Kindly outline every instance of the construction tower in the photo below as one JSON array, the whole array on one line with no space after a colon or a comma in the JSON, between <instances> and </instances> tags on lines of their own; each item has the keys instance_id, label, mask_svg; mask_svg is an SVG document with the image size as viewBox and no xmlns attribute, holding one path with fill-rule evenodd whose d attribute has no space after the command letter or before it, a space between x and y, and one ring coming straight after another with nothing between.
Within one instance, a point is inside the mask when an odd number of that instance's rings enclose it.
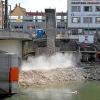
<instances>
[{"instance_id":1,"label":"construction tower","mask_svg":"<svg viewBox=\"0 0 100 100\"><path fill-rule=\"evenodd\" d=\"M50 55L54 54L55 52L55 46L56 32L56 16L55 9L45 9L46 19L46 28L47 42L47 54Z\"/></svg>"}]
</instances>

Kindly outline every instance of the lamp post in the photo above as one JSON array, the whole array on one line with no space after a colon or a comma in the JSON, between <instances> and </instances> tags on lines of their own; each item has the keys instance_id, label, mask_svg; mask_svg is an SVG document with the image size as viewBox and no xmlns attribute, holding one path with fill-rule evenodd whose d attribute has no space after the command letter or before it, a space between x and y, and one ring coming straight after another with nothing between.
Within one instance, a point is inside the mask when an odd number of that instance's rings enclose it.
<instances>
[{"instance_id":1,"label":"lamp post","mask_svg":"<svg viewBox=\"0 0 100 100\"><path fill-rule=\"evenodd\" d=\"M88 21L88 36L89 34L89 19Z\"/></svg>"},{"instance_id":2,"label":"lamp post","mask_svg":"<svg viewBox=\"0 0 100 100\"><path fill-rule=\"evenodd\" d=\"M7 5L10 7L9 14L9 30L11 30L11 5Z\"/></svg>"},{"instance_id":3,"label":"lamp post","mask_svg":"<svg viewBox=\"0 0 100 100\"><path fill-rule=\"evenodd\" d=\"M5 0L5 10L4 23L4 29L6 29L7 31L8 27L8 0Z\"/></svg>"},{"instance_id":4,"label":"lamp post","mask_svg":"<svg viewBox=\"0 0 100 100\"><path fill-rule=\"evenodd\" d=\"M4 1L1 1L2 7L2 29L4 29Z\"/></svg>"}]
</instances>

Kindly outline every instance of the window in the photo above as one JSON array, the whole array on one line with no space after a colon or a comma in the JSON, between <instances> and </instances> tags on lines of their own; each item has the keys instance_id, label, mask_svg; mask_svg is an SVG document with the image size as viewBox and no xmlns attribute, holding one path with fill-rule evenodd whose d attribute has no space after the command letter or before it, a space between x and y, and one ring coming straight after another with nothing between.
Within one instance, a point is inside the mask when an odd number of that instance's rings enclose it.
<instances>
[{"instance_id":1,"label":"window","mask_svg":"<svg viewBox=\"0 0 100 100\"><path fill-rule=\"evenodd\" d=\"M100 6L96 6L95 11L100 12Z\"/></svg>"},{"instance_id":2,"label":"window","mask_svg":"<svg viewBox=\"0 0 100 100\"><path fill-rule=\"evenodd\" d=\"M80 17L72 17L72 23L80 23Z\"/></svg>"},{"instance_id":3,"label":"window","mask_svg":"<svg viewBox=\"0 0 100 100\"><path fill-rule=\"evenodd\" d=\"M72 35L78 35L78 30L76 29L72 29L71 31Z\"/></svg>"},{"instance_id":4,"label":"window","mask_svg":"<svg viewBox=\"0 0 100 100\"><path fill-rule=\"evenodd\" d=\"M65 29L65 26L57 25L57 28L60 29Z\"/></svg>"},{"instance_id":5,"label":"window","mask_svg":"<svg viewBox=\"0 0 100 100\"><path fill-rule=\"evenodd\" d=\"M11 16L11 19L18 19L18 16Z\"/></svg>"},{"instance_id":6,"label":"window","mask_svg":"<svg viewBox=\"0 0 100 100\"><path fill-rule=\"evenodd\" d=\"M37 16L37 19L42 19L42 16Z\"/></svg>"},{"instance_id":7,"label":"window","mask_svg":"<svg viewBox=\"0 0 100 100\"><path fill-rule=\"evenodd\" d=\"M96 23L100 23L100 17L96 17L95 21Z\"/></svg>"},{"instance_id":8,"label":"window","mask_svg":"<svg viewBox=\"0 0 100 100\"><path fill-rule=\"evenodd\" d=\"M65 21L67 18L67 16L64 16Z\"/></svg>"},{"instance_id":9,"label":"window","mask_svg":"<svg viewBox=\"0 0 100 100\"><path fill-rule=\"evenodd\" d=\"M45 22L45 19L42 19L42 22Z\"/></svg>"},{"instance_id":10,"label":"window","mask_svg":"<svg viewBox=\"0 0 100 100\"><path fill-rule=\"evenodd\" d=\"M43 19L38 19L38 23L39 21L41 24L42 20Z\"/></svg>"},{"instance_id":11,"label":"window","mask_svg":"<svg viewBox=\"0 0 100 100\"><path fill-rule=\"evenodd\" d=\"M84 6L84 11L87 12L92 12L92 6Z\"/></svg>"},{"instance_id":12,"label":"window","mask_svg":"<svg viewBox=\"0 0 100 100\"><path fill-rule=\"evenodd\" d=\"M74 12L80 12L81 11L81 7L79 6L72 6L72 7L71 11Z\"/></svg>"},{"instance_id":13,"label":"window","mask_svg":"<svg viewBox=\"0 0 100 100\"><path fill-rule=\"evenodd\" d=\"M36 20L35 18L35 22L38 22L37 18Z\"/></svg>"},{"instance_id":14,"label":"window","mask_svg":"<svg viewBox=\"0 0 100 100\"><path fill-rule=\"evenodd\" d=\"M61 19L61 16L56 16L56 19Z\"/></svg>"},{"instance_id":15,"label":"window","mask_svg":"<svg viewBox=\"0 0 100 100\"><path fill-rule=\"evenodd\" d=\"M18 27L21 29L23 29L23 26Z\"/></svg>"},{"instance_id":16,"label":"window","mask_svg":"<svg viewBox=\"0 0 100 100\"><path fill-rule=\"evenodd\" d=\"M14 26L15 29L18 29L18 26Z\"/></svg>"},{"instance_id":17,"label":"window","mask_svg":"<svg viewBox=\"0 0 100 100\"><path fill-rule=\"evenodd\" d=\"M14 26L15 29L23 29L23 26L16 26L18 25Z\"/></svg>"},{"instance_id":18,"label":"window","mask_svg":"<svg viewBox=\"0 0 100 100\"><path fill-rule=\"evenodd\" d=\"M59 19L55 20L57 21L57 23L62 21Z\"/></svg>"},{"instance_id":19,"label":"window","mask_svg":"<svg viewBox=\"0 0 100 100\"><path fill-rule=\"evenodd\" d=\"M84 17L83 19L84 23L92 23L92 17Z\"/></svg>"}]
</instances>

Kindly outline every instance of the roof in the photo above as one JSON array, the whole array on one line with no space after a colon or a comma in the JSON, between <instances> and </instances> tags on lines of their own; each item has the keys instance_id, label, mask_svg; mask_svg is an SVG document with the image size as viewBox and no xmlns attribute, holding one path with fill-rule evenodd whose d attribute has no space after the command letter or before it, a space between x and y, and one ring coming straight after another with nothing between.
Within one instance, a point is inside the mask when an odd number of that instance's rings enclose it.
<instances>
[{"instance_id":1,"label":"roof","mask_svg":"<svg viewBox=\"0 0 100 100\"><path fill-rule=\"evenodd\" d=\"M29 16L45 16L45 12L26 12L26 15ZM67 12L57 12L56 15L59 16L66 16L67 14Z\"/></svg>"},{"instance_id":2,"label":"roof","mask_svg":"<svg viewBox=\"0 0 100 100\"><path fill-rule=\"evenodd\" d=\"M17 8L19 7L21 11L22 12L26 14L26 9L20 6L20 3L18 6L17 3L15 7L11 12L11 16L12 14L16 9Z\"/></svg>"},{"instance_id":3,"label":"roof","mask_svg":"<svg viewBox=\"0 0 100 100\"><path fill-rule=\"evenodd\" d=\"M22 7L20 7L24 13L25 11L26 13L26 9Z\"/></svg>"}]
</instances>

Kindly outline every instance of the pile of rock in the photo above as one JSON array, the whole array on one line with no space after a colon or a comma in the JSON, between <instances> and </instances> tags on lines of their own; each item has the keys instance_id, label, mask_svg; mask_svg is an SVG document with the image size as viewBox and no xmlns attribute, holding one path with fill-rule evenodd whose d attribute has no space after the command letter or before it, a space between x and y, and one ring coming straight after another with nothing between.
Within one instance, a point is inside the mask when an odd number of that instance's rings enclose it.
<instances>
[{"instance_id":1,"label":"pile of rock","mask_svg":"<svg viewBox=\"0 0 100 100\"><path fill-rule=\"evenodd\" d=\"M84 70L84 74L85 72L84 77L88 80L100 80L100 66L92 66L94 67L89 67L85 69Z\"/></svg>"},{"instance_id":2,"label":"pile of rock","mask_svg":"<svg viewBox=\"0 0 100 100\"><path fill-rule=\"evenodd\" d=\"M19 86L30 87L44 85L46 85L54 83L60 83L70 81L80 81L85 79L84 77L84 73L82 69L81 68L71 67L69 68L60 68L49 70L37 70L25 71L21 71L19 78Z\"/></svg>"}]
</instances>

